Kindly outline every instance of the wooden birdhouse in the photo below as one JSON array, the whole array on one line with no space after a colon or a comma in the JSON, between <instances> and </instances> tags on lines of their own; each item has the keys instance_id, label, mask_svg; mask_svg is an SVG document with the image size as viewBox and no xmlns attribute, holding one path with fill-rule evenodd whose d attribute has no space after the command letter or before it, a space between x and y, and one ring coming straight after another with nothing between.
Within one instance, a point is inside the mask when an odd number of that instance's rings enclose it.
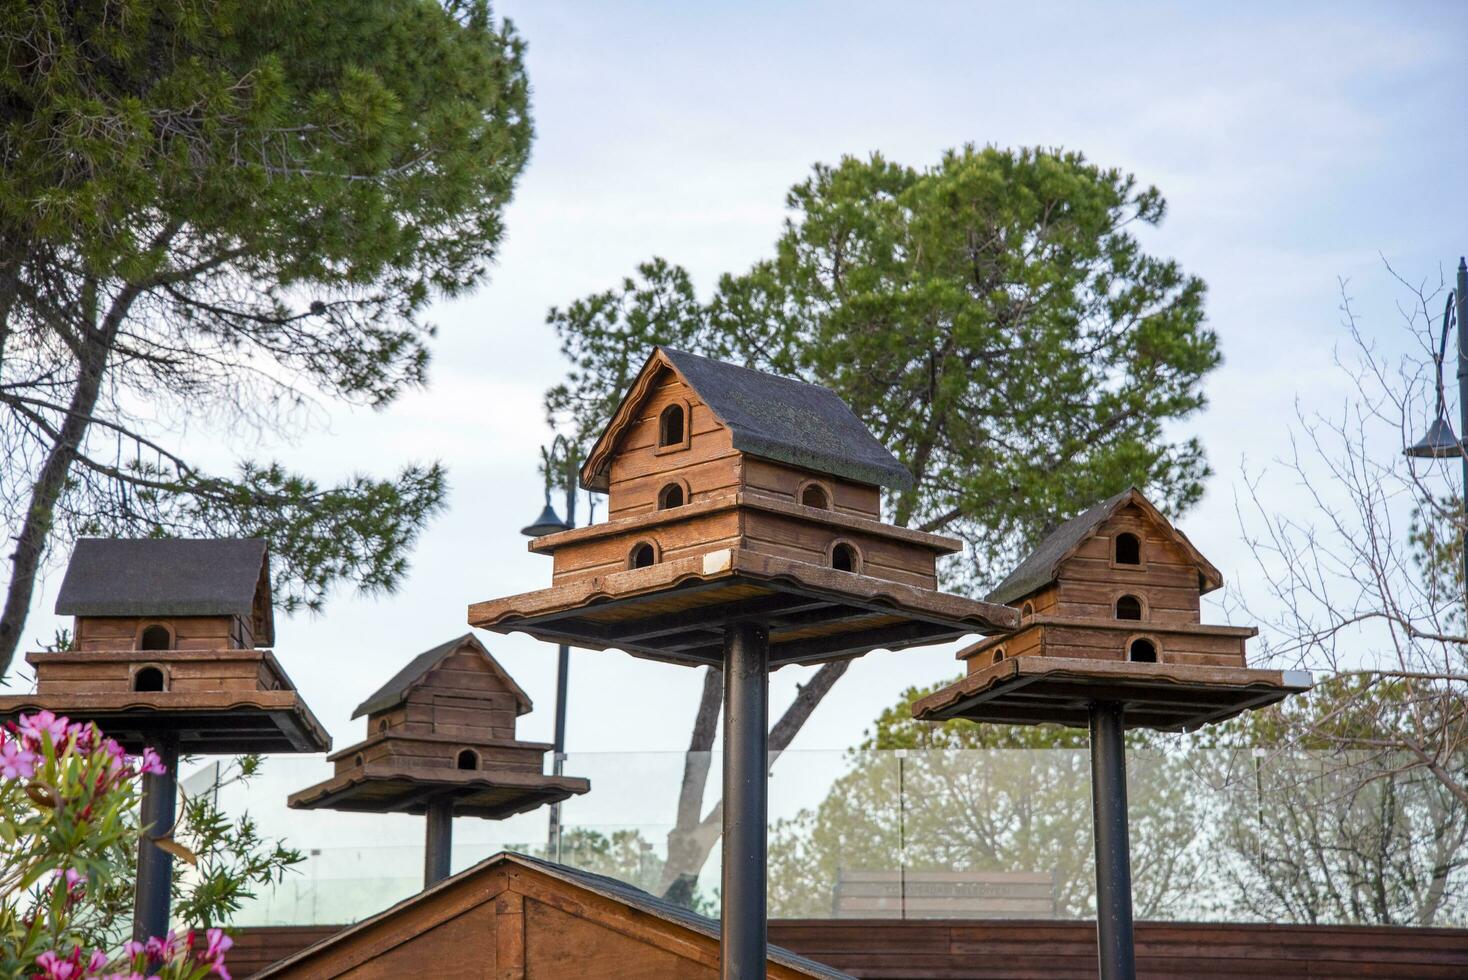
<instances>
[{"instance_id":1,"label":"wooden birdhouse","mask_svg":"<svg viewBox=\"0 0 1468 980\"><path fill-rule=\"evenodd\" d=\"M889 524L882 520L881 487L909 488L913 478L837 396L826 388L660 347L652 353L591 451L580 474L581 486L608 494L607 522L539 537L528 547L553 557L552 589L472 606L471 624L594 648L617 647L641 656L689 664L720 663L722 630L731 615L769 625L771 665L853 657L870 649L928 643L1009 625L1015 614L1006 608L937 593L936 559L962 549L958 540Z\"/></svg>"},{"instance_id":2,"label":"wooden birdhouse","mask_svg":"<svg viewBox=\"0 0 1468 980\"><path fill-rule=\"evenodd\" d=\"M1247 669L1245 644L1257 629L1201 623L1201 596L1222 586L1221 573L1134 487L1101 502L1058 526L987 598L1018 610L1021 625L1011 632L986 638L958 652L969 670L966 679L915 704L914 716L935 719L954 717L1022 723L1048 721L1085 725L1087 700L1126 702L1132 724L1169 729L1189 728L1270 703L1309 686L1308 674Z\"/></svg>"},{"instance_id":3,"label":"wooden birdhouse","mask_svg":"<svg viewBox=\"0 0 1468 980\"><path fill-rule=\"evenodd\" d=\"M456 815L501 818L588 791L589 783L581 778L543 775L545 754L552 745L515 739L516 717L531 711L531 700L473 635L467 634L421 653L355 709L353 718L366 716L368 737L327 757L336 766L333 778L291 795L288 805L301 809L323 808L354 811L424 813L434 801L447 801Z\"/></svg>"},{"instance_id":4,"label":"wooden birdhouse","mask_svg":"<svg viewBox=\"0 0 1468 980\"><path fill-rule=\"evenodd\" d=\"M142 744L159 732L176 732L183 753L310 752L326 750L331 742L269 649L275 638L266 542L258 539L82 539L77 542L58 595L56 613L75 617L70 650L27 654L36 676L36 694L0 698L0 711L7 715L42 708L80 720L92 720L126 745Z\"/></svg>"}]
</instances>

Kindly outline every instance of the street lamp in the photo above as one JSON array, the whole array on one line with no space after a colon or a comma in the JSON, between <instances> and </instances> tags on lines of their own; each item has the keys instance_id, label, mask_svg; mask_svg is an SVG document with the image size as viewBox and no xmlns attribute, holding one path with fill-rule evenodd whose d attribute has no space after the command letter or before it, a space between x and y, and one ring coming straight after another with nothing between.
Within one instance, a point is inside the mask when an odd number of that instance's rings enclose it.
<instances>
[{"instance_id":1,"label":"street lamp","mask_svg":"<svg viewBox=\"0 0 1468 980\"><path fill-rule=\"evenodd\" d=\"M534 522L521 529L522 534L535 539L575 527L576 484L578 463L577 447L558 433L545 455L546 488L544 508ZM569 646L561 643L558 647L558 658L553 747L553 774L559 777L563 773L569 658ZM559 459L564 467L562 474L566 489L566 521L562 521L551 504L550 491L553 469ZM560 862L560 802L550 804L547 853Z\"/></svg>"},{"instance_id":2,"label":"street lamp","mask_svg":"<svg viewBox=\"0 0 1468 980\"><path fill-rule=\"evenodd\" d=\"M1460 257L1455 291L1449 293L1444 309L1439 352L1435 359L1436 377L1437 414L1426 434L1415 443L1404 450L1405 455L1412 458L1439 459L1458 457L1463 461L1464 514L1468 514L1468 457L1463 442L1455 435L1447 417L1443 367L1448 338L1456 309L1457 335L1457 376L1459 387L1460 431L1468 433L1468 345L1465 341L1464 331L1468 318L1468 261ZM1468 524L1464 525L1464 544L1465 582L1468 582Z\"/></svg>"}]
</instances>

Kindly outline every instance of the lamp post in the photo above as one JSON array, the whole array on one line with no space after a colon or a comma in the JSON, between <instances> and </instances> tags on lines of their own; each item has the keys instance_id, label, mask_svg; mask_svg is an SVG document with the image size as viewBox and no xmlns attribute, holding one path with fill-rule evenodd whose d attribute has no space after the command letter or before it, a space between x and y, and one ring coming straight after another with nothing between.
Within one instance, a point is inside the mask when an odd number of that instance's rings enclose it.
<instances>
[{"instance_id":1,"label":"lamp post","mask_svg":"<svg viewBox=\"0 0 1468 980\"><path fill-rule=\"evenodd\" d=\"M1462 460L1464 481L1463 488L1465 513L1468 513L1468 456L1463 441L1455 435L1447 416L1443 369L1448 337L1456 309L1457 335L1457 376L1459 388L1460 432L1468 433L1468 345L1465 341L1464 329L1468 319L1468 261L1460 257L1456 280L1456 290L1449 293L1444 309L1439 352L1435 359L1436 377L1437 414L1425 435L1414 444L1403 451L1406 456L1414 458L1447 458L1458 457ZM1468 582L1468 524L1464 524L1464 562L1465 582Z\"/></svg>"},{"instance_id":2,"label":"lamp post","mask_svg":"<svg viewBox=\"0 0 1468 980\"><path fill-rule=\"evenodd\" d=\"M544 508L536 520L522 529L521 533L533 539L573 528L575 524L576 483L579 460L576 448L570 441L558 434L545 454L546 484ZM569 646L563 643L558 645L557 679L553 744L553 776L563 775L569 658ZM556 465L558 450L564 467L566 521L562 521L551 504L550 489L552 468ZM548 845L547 856L560 861L560 812L561 802L551 803L549 811Z\"/></svg>"}]
</instances>

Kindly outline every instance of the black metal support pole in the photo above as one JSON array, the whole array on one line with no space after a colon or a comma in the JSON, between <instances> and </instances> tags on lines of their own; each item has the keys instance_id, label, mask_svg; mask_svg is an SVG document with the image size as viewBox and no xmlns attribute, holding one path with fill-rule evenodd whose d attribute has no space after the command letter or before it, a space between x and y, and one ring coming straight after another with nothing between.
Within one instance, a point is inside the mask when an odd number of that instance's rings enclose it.
<instances>
[{"instance_id":1,"label":"black metal support pole","mask_svg":"<svg viewBox=\"0 0 1468 980\"><path fill-rule=\"evenodd\" d=\"M765 977L767 957L766 881L768 676L768 631L759 625L740 623L727 627L724 642L724 701L721 980L755 980Z\"/></svg>"},{"instance_id":2,"label":"black metal support pole","mask_svg":"<svg viewBox=\"0 0 1468 980\"><path fill-rule=\"evenodd\" d=\"M558 646L558 657L552 771L555 776L562 776L564 768L565 738L569 666L569 648L565 643ZM570 527L576 526L576 494L579 459L574 446L568 443L566 453L566 471L564 475L566 486L565 506L566 510L566 524ZM560 847L561 831L561 801L550 804L548 833L547 856L558 863L561 859Z\"/></svg>"},{"instance_id":3,"label":"black metal support pole","mask_svg":"<svg viewBox=\"0 0 1468 980\"><path fill-rule=\"evenodd\" d=\"M426 821L424 888L429 887L450 875L453 803L451 799L436 799L427 804Z\"/></svg>"},{"instance_id":4,"label":"black metal support pole","mask_svg":"<svg viewBox=\"0 0 1468 980\"><path fill-rule=\"evenodd\" d=\"M557 685L552 763L553 776L562 776L564 769L566 706L569 664L569 646L561 644L558 648ZM561 828L561 801L550 804L547 851L547 857L557 862L561 860L560 848Z\"/></svg>"},{"instance_id":5,"label":"black metal support pole","mask_svg":"<svg viewBox=\"0 0 1468 980\"><path fill-rule=\"evenodd\" d=\"M1136 974L1129 847L1123 707L1120 703L1098 702L1089 707L1089 717L1094 833L1096 856L1098 955L1101 980L1134 980Z\"/></svg>"},{"instance_id":6,"label":"black metal support pole","mask_svg":"<svg viewBox=\"0 0 1468 980\"><path fill-rule=\"evenodd\" d=\"M178 743L178 733L167 732L150 739L148 743L158 754L167 771L161 775L144 774L140 818L144 831L138 851L133 924L133 938L140 943L153 936L166 937L170 919L172 854L152 844L152 839L168 836L172 831L176 814Z\"/></svg>"},{"instance_id":7,"label":"black metal support pole","mask_svg":"<svg viewBox=\"0 0 1468 980\"><path fill-rule=\"evenodd\" d=\"M1457 331L1458 366L1457 370L1460 404L1460 426L1458 430L1462 459L1464 484L1463 489L1465 513L1468 513L1468 446L1463 446L1463 440L1468 438L1468 342L1465 338L1465 330L1468 326L1468 261L1461 257L1457 272L1455 296ZM1465 581L1468 581L1468 525L1464 525L1464 559Z\"/></svg>"}]
</instances>

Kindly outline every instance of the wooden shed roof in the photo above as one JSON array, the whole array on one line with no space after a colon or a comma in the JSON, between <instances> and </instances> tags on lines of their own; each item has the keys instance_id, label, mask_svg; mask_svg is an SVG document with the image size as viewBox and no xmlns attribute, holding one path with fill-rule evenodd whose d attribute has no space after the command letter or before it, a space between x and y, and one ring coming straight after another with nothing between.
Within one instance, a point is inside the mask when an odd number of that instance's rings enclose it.
<instances>
[{"instance_id":1,"label":"wooden shed roof","mask_svg":"<svg viewBox=\"0 0 1468 980\"><path fill-rule=\"evenodd\" d=\"M734 449L755 456L872 485L910 489L914 478L834 391L816 385L664 347L656 347L588 456L580 478L587 489L606 490L612 453L625 427L635 420L636 410L652 390L652 379L664 366L674 371L698 396L731 433Z\"/></svg>"},{"instance_id":2,"label":"wooden shed roof","mask_svg":"<svg viewBox=\"0 0 1468 980\"><path fill-rule=\"evenodd\" d=\"M479 654L515 698L518 716L532 711L532 702L528 696L471 632L461 636L434 647L416 656L374 693L358 705L351 717L355 718L389 709L401 704L409 692L425 679L427 675L451 654L464 647L468 647Z\"/></svg>"},{"instance_id":3,"label":"wooden shed roof","mask_svg":"<svg viewBox=\"0 0 1468 980\"><path fill-rule=\"evenodd\" d=\"M1078 515L1062 523L985 598L991 603L1012 603L1054 582L1060 565L1068 557L1107 520L1125 506L1132 504L1137 506L1175 539L1198 568L1202 591L1206 593L1222 586L1221 574L1163 514L1135 487L1131 487L1092 506Z\"/></svg>"},{"instance_id":4,"label":"wooden shed roof","mask_svg":"<svg viewBox=\"0 0 1468 980\"><path fill-rule=\"evenodd\" d=\"M347 975L374 957L391 955L395 948L433 934L445 935L444 946L452 946L450 923L477 906L494 905L507 889L493 880L500 875L524 894L535 894L554 903L559 911L596 920L615 933L672 951L686 966L716 974L720 930L718 922L672 904L619 880L512 852L501 852L387 909L270 966L253 976L258 980L275 977L331 977ZM569 951L528 949L524 925L530 917L506 902L493 934L485 937L492 946L497 976L532 976L537 953L565 956ZM770 977L850 980L849 975L772 945L769 949ZM445 966L431 953L416 949L413 958L426 976ZM444 958L474 955L475 951L460 945L444 951ZM643 975L637 962L625 962L619 976ZM684 969L677 976L694 976L703 972ZM606 901L601 906L581 900L587 897Z\"/></svg>"},{"instance_id":5,"label":"wooden shed roof","mask_svg":"<svg viewBox=\"0 0 1468 980\"><path fill-rule=\"evenodd\" d=\"M233 615L249 620L260 614L254 625L256 643L267 647L273 643L273 614L271 609L268 552L264 539L128 539L80 538L76 543L57 598L55 612L63 616L200 616Z\"/></svg>"}]
</instances>

